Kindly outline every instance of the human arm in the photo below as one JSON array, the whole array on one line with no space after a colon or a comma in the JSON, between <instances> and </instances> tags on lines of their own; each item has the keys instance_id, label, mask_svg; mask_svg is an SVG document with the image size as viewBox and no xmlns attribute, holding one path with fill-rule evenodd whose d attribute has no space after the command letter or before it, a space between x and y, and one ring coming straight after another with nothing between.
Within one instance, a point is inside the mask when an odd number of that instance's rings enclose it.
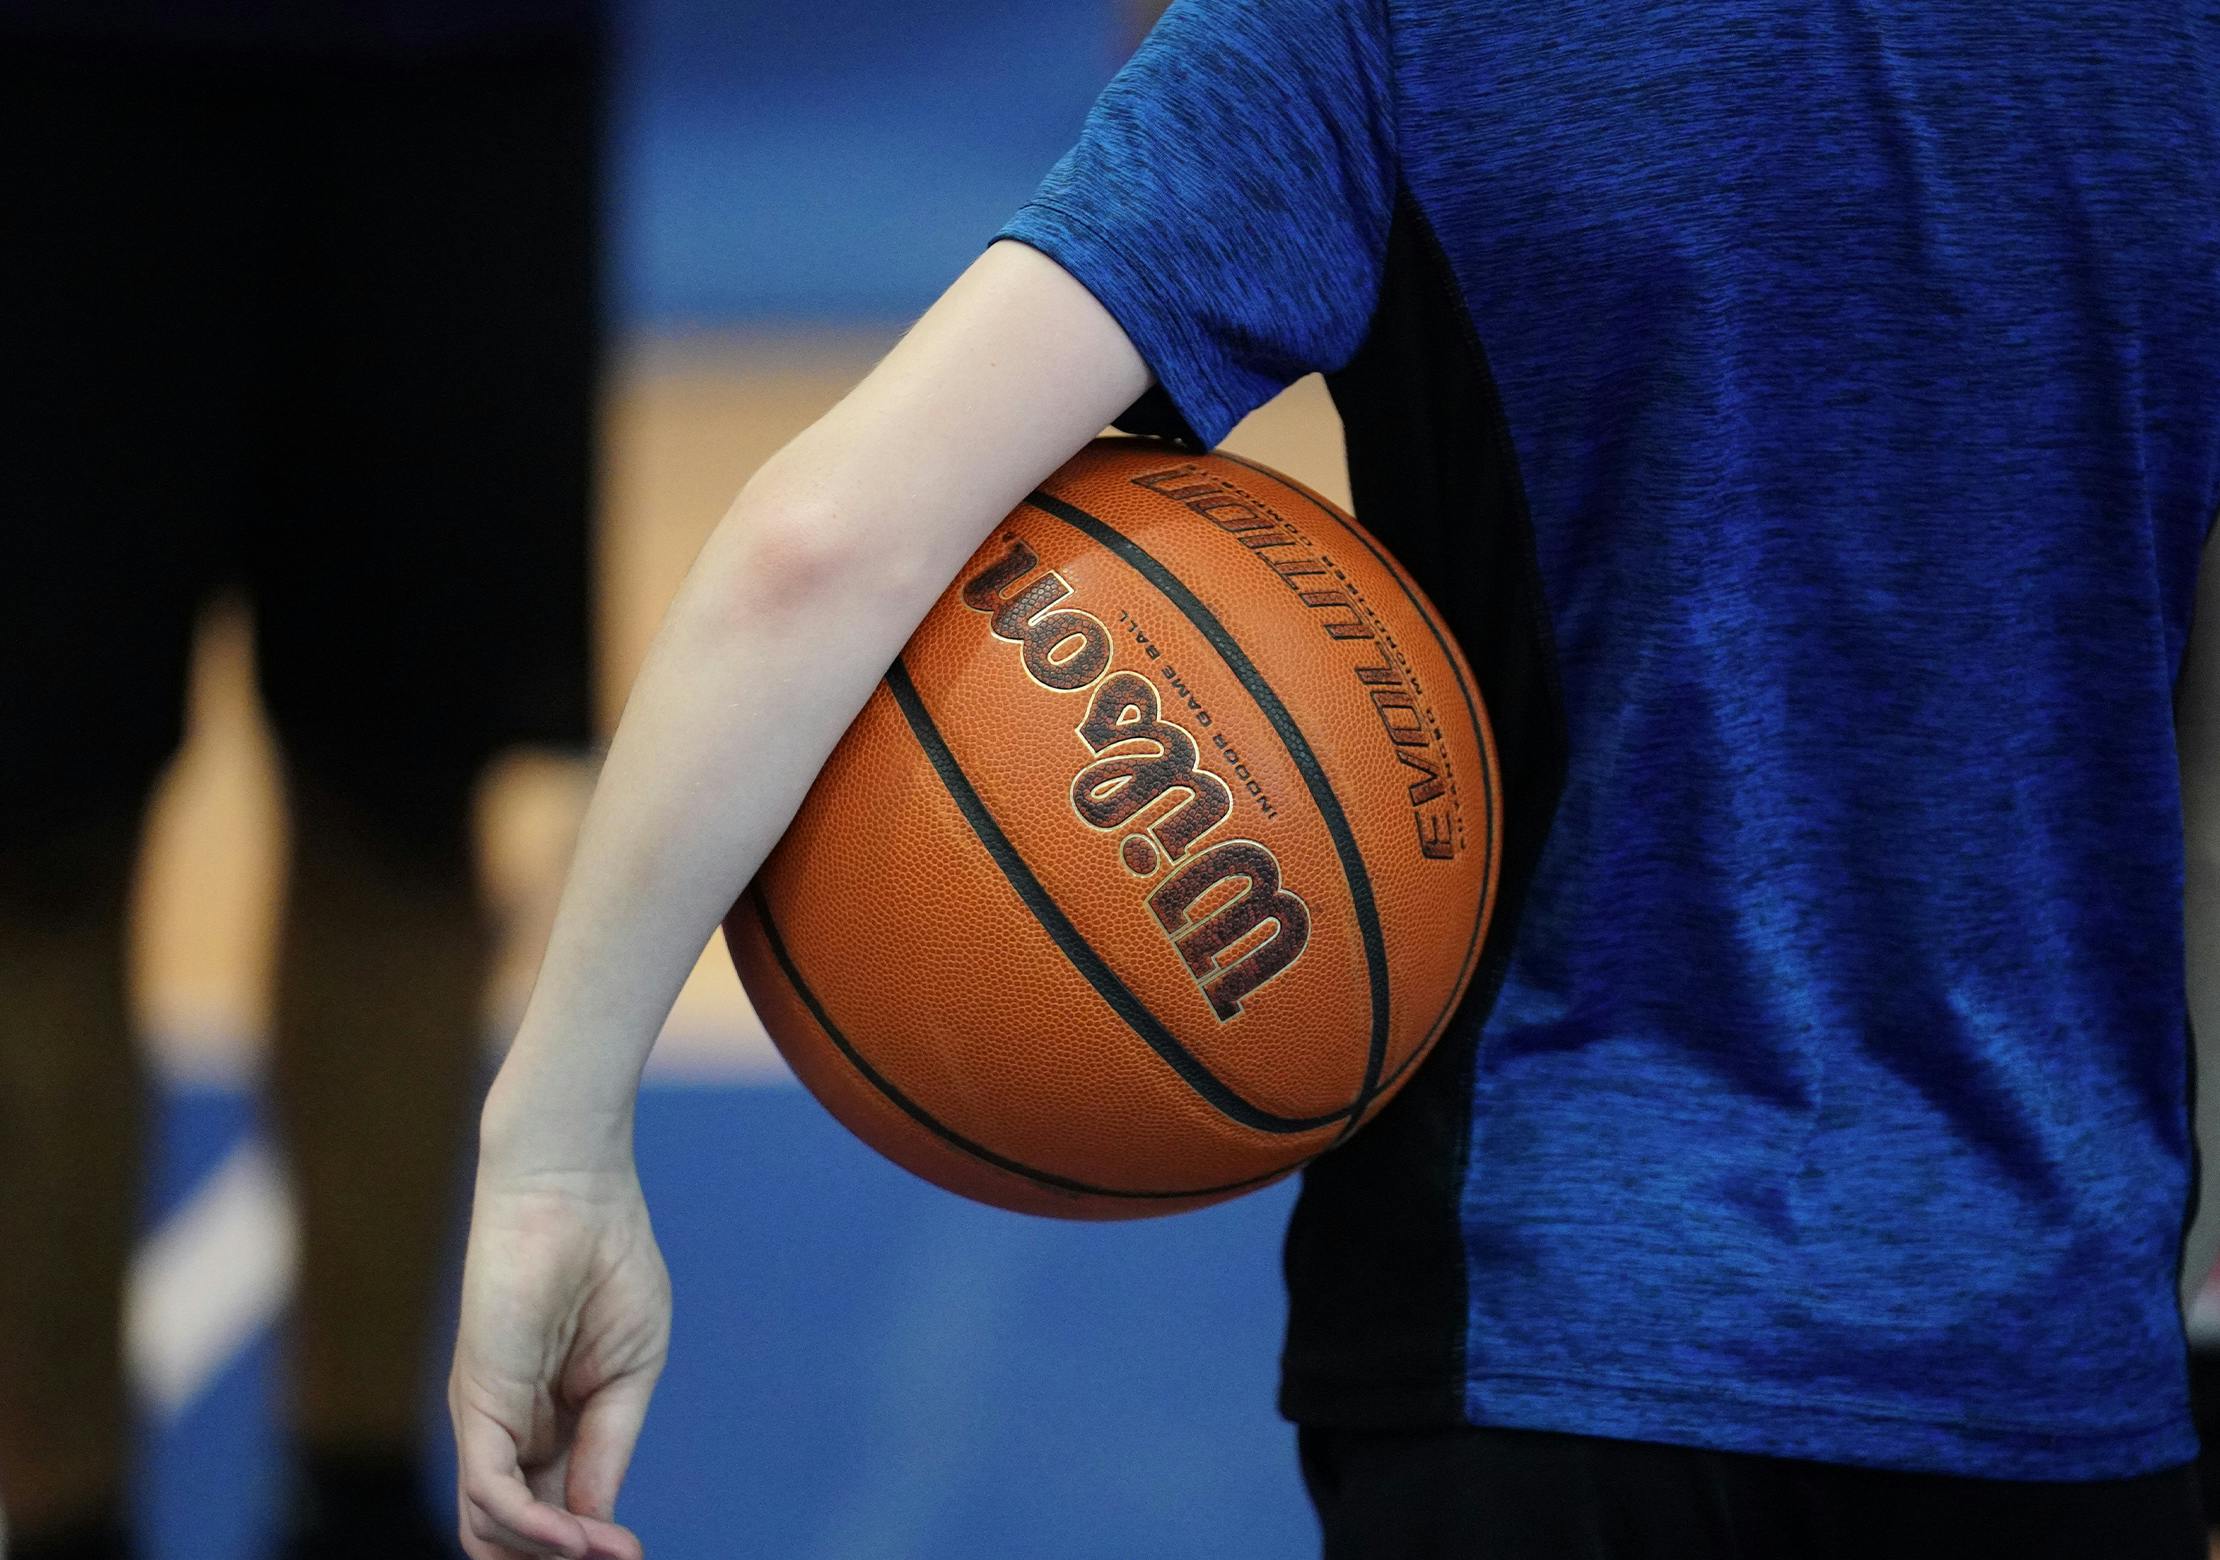
<instances>
[{"instance_id":1,"label":"human arm","mask_svg":"<svg viewBox=\"0 0 2220 1560\"><path fill-rule=\"evenodd\" d=\"M638 1544L612 1521L614 1501L664 1351L669 1299L632 1164L632 1105L648 1050L699 951L790 820L825 758L922 615L993 524L1148 387L1148 369L1113 319L1078 282L1032 249L993 245L852 393L758 472L711 535L669 610L632 692L595 791L524 1021L487 1101L450 1405L459 1441L463 1543L476 1560L540 1554L636 1556Z\"/></svg>"}]
</instances>

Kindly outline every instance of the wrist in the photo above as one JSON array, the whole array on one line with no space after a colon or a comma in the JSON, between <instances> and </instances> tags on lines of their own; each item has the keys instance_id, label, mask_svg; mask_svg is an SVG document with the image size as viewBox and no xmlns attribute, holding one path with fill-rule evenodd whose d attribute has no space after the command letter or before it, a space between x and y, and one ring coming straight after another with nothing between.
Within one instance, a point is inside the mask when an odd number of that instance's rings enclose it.
<instances>
[{"instance_id":1,"label":"wrist","mask_svg":"<svg viewBox=\"0 0 2220 1560\"><path fill-rule=\"evenodd\" d=\"M573 1072L552 1066L520 1037L501 1067L487 1095L479 1122L479 1166L481 1175L592 1173L632 1169L635 1086L596 1088Z\"/></svg>"}]
</instances>

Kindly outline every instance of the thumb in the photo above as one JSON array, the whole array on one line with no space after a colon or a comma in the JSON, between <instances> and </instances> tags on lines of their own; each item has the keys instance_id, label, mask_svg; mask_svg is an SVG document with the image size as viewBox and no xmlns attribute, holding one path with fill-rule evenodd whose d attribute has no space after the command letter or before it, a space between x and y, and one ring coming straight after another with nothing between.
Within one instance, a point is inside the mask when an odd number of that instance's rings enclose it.
<instances>
[{"instance_id":1,"label":"thumb","mask_svg":"<svg viewBox=\"0 0 2220 1560\"><path fill-rule=\"evenodd\" d=\"M580 1413L571 1449L565 1503L573 1513L612 1523L616 1502L646 1416L654 1384L651 1376L641 1375L615 1381L593 1396Z\"/></svg>"}]
</instances>

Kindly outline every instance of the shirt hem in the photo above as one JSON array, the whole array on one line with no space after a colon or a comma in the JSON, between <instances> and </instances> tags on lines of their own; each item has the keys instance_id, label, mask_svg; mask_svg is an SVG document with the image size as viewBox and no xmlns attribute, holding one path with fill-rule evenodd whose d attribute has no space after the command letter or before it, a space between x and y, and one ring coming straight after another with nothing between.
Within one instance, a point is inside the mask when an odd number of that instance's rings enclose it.
<instances>
[{"instance_id":1,"label":"shirt hem","mask_svg":"<svg viewBox=\"0 0 2220 1560\"><path fill-rule=\"evenodd\" d=\"M1174 324L1190 312L1184 304L1168 296L1144 264L1089 218L1050 199L1035 197L995 235L1037 249L1078 281L1112 315L1149 367L1154 378L1203 446L1213 449L1256 402L1227 392L1225 366L1204 361L1210 355L1206 345L1178 341Z\"/></svg>"},{"instance_id":2,"label":"shirt hem","mask_svg":"<svg viewBox=\"0 0 2220 1560\"><path fill-rule=\"evenodd\" d=\"M1475 1374L1459 1386L1443 1379L1358 1382L1287 1378L1279 1395L1282 1415L1301 1425L1365 1430L1440 1426L1445 1402L1461 1406L1451 1421L1493 1428L1537 1430L1887 1470L2022 1482L2081 1482L2142 1476L2181 1466L2198 1456L2198 1442L2185 1410L2148 1424L2118 1428L2011 1426L1936 1417L1914 1409L1826 1400L1774 1401L1706 1384L1616 1380L1592 1375L1577 1382L1554 1376L1500 1371Z\"/></svg>"}]
</instances>

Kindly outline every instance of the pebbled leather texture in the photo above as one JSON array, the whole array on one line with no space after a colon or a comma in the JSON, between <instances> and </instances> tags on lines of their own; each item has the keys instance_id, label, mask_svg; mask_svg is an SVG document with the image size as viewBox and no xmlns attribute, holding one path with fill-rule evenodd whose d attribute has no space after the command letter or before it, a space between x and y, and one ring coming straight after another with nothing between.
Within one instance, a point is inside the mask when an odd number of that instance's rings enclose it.
<instances>
[{"instance_id":1,"label":"pebbled leather texture","mask_svg":"<svg viewBox=\"0 0 2220 1560\"><path fill-rule=\"evenodd\" d=\"M991 534L936 605L828 762L796 820L725 927L735 965L771 1036L807 1087L852 1131L908 1169L966 1196L1027 1212L1120 1219L1177 1211L1268 1183L1345 1138L1392 1095L1434 1041L1470 978L1495 891L1501 810L1495 751L1470 671L1421 593L1375 542L1319 497L1254 466L1145 439L1098 439Z\"/></svg>"}]
</instances>

